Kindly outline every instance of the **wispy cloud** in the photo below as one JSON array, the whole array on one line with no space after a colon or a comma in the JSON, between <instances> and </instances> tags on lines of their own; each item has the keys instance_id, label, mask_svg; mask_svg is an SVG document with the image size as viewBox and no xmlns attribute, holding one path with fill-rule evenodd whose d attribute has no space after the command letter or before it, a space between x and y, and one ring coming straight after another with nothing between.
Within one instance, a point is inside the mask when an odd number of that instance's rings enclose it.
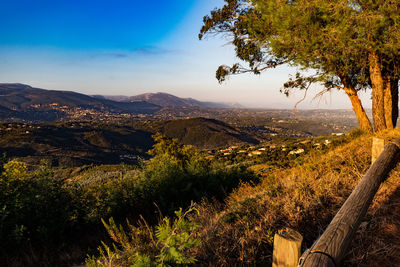
<instances>
[{"instance_id":1,"label":"wispy cloud","mask_svg":"<svg viewBox=\"0 0 400 267\"><path fill-rule=\"evenodd\" d=\"M133 51L134 53L142 55L158 55L167 54L178 53L182 51L176 50L166 49L158 47L141 47L134 50Z\"/></svg>"},{"instance_id":2,"label":"wispy cloud","mask_svg":"<svg viewBox=\"0 0 400 267\"><path fill-rule=\"evenodd\" d=\"M115 53L111 54L113 57L120 58L124 58L128 57L128 54L122 53Z\"/></svg>"},{"instance_id":3,"label":"wispy cloud","mask_svg":"<svg viewBox=\"0 0 400 267\"><path fill-rule=\"evenodd\" d=\"M92 59L103 58L125 58L129 57L129 53L121 52L100 52L102 53L98 53L90 55L91 60Z\"/></svg>"},{"instance_id":4,"label":"wispy cloud","mask_svg":"<svg viewBox=\"0 0 400 267\"><path fill-rule=\"evenodd\" d=\"M183 51L177 50L168 49L157 47L141 47L127 51L115 51L103 52L91 55L90 58L114 58L119 59L138 56L155 56L172 54L179 53L183 53Z\"/></svg>"}]
</instances>

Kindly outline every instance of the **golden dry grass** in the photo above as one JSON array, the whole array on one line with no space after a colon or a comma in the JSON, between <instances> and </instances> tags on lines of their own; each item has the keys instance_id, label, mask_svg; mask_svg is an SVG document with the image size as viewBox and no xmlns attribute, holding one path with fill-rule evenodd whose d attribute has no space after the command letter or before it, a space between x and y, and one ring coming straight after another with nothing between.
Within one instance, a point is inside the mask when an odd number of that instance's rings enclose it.
<instances>
[{"instance_id":1,"label":"golden dry grass","mask_svg":"<svg viewBox=\"0 0 400 267\"><path fill-rule=\"evenodd\" d=\"M388 180L383 184L375 197L366 217L359 229L352 244L345 263L349 265L366 266L400 266L400 167L397 167L392 173Z\"/></svg>"},{"instance_id":2,"label":"golden dry grass","mask_svg":"<svg viewBox=\"0 0 400 267\"><path fill-rule=\"evenodd\" d=\"M372 135L361 135L348 143L332 149L328 152L315 152L308 155L303 162L299 163L288 169L272 168L262 165L254 166L253 170L262 175L262 182L256 186L244 184L231 194L222 208L208 203L199 204L200 216L194 219L204 228L201 234L203 243L194 253L201 264L226 266L239 263L246 264L267 263L271 261L273 235L279 228L290 227L302 233L307 247L321 234L354 187L370 166ZM361 226L345 264L353 265L370 264L374 262L371 258L390 257L391 262L396 259L400 262L399 250L400 238L400 225L399 218L400 204L396 204L400 198L399 171L395 171L390 178L380 189L369 212L365 223ZM396 130L380 134L384 138L390 140L400 136L400 131Z\"/></svg>"}]
</instances>

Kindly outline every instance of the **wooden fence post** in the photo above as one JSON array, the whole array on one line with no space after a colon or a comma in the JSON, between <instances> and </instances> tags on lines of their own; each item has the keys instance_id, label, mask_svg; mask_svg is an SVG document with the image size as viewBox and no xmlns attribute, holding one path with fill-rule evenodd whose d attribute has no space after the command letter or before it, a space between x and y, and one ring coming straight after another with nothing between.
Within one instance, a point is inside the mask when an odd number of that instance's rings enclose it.
<instances>
[{"instance_id":1,"label":"wooden fence post","mask_svg":"<svg viewBox=\"0 0 400 267\"><path fill-rule=\"evenodd\" d=\"M373 137L372 148L372 153L371 164L373 164L376 159L377 159L384 149L385 144L385 140L381 138L375 137Z\"/></svg>"},{"instance_id":2,"label":"wooden fence post","mask_svg":"<svg viewBox=\"0 0 400 267\"><path fill-rule=\"evenodd\" d=\"M274 237L273 262L272 267L297 267L299 259L301 255L301 245L303 238L301 234L296 231L292 229L287 228L278 231Z\"/></svg>"}]
</instances>

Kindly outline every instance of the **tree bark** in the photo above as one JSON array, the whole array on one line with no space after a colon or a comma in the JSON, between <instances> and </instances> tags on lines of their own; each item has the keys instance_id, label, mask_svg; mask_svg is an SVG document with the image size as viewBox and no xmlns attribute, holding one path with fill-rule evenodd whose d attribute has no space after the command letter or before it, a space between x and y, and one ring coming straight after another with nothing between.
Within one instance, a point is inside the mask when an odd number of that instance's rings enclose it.
<instances>
[{"instance_id":1,"label":"tree bark","mask_svg":"<svg viewBox=\"0 0 400 267\"><path fill-rule=\"evenodd\" d=\"M394 105L392 89L393 85L393 79L389 76L391 75L384 75L384 108L385 118L386 128L388 129L392 129L394 128L393 121L393 114L394 110L393 103Z\"/></svg>"},{"instance_id":2,"label":"tree bark","mask_svg":"<svg viewBox=\"0 0 400 267\"><path fill-rule=\"evenodd\" d=\"M343 89L344 89L350 100L357 119L361 130L370 133L373 131L372 125L362 105L362 103L358 96L357 90L354 87L351 82L351 78L347 75L344 73L340 73L339 76L343 85L344 85Z\"/></svg>"},{"instance_id":3,"label":"tree bark","mask_svg":"<svg viewBox=\"0 0 400 267\"><path fill-rule=\"evenodd\" d=\"M348 87L343 88L350 99L351 103L357 119L359 123L361 130L370 133L373 131L371 122L370 121L362 105L361 101L358 96L357 92L354 88Z\"/></svg>"},{"instance_id":4,"label":"tree bark","mask_svg":"<svg viewBox=\"0 0 400 267\"><path fill-rule=\"evenodd\" d=\"M384 80L382 76L382 64L378 55L374 52L369 54L370 76L372 87L372 111L373 115L374 127L375 133L386 129L385 113L384 106L384 89L385 85Z\"/></svg>"},{"instance_id":5,"label":"tree bark","mask_svg":"<svg viewBox=\"0 0 400 267\"><path fill-rule=\"evenodd\" d=\"M393 127L396 127L399 114L399 103L398 105L399 99L399 94L398 90L399 84L399 80L400 79L396 78L391 81L392 83L391 87L392 97L392 119Z\"/></svg>"},{"instance_id":6,"label":"tree bark","mask_svg":"<svg viewBox=\"0 0 400 267\"><path fill-rule=\"evenodd\" d=\"M384 75L384 101L385 119L386 125L388 129L392 129L396 127L399 112L398 107L398 84L399 80L400 79L391 77L391 75Z\"/></svg>"}]
</instances>

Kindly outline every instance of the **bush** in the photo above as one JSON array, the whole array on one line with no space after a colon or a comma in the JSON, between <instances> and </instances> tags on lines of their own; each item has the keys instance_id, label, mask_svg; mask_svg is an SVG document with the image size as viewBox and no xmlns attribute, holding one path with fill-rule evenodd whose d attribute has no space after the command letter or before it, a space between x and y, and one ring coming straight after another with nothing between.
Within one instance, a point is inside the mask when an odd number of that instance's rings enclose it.
<instances>
[{"instance_id":1,"label":"bush","mask_svg":"<svg viewBox=\"0 0 400 267\"><path fill-rule=\"evenodd\" d=\"M87 267L136 266L175 266L179 264L190 264L196 261L194 257L190 256L189 250L200 245L200 239L197 238L199 226L195 223L187 219L189 213L198 212L192 205L185 213L180 209L175 212L175 218L172 223L170 218L166 217L154 228L149 226L144 219L138 227L132 226L128 221L128 232L126 232L122 226L117 226L113 219L110 219L108 224L103 221L108 233L114 242L112 249L103 242L101 247L98 248L100 255L99 257L89 256L86 260Z\"/></svg>"},{"instance_id":2,"label":"bush","mask_svg":"<svg viewBox=\"0 0 400 267\"><path fill-rule=\"evenodd\" d=\"M38 242L47 242L63 232L63 227L68 219L68 212L65 208L70 200L68 195L62 187L62 182L55 179L51 179L47 173L46 167L41 168L32 174L28 174L27 170L24 164L14 161L10 161L3 166L4 170L0 177L0 198L2 205L1 210L2 214L0 224L1 244L9 248L19 244L24 240L32 239Z\"/></svg>"},{"instance_id":3,"label":"bush","mask_svg":"<svg viewBox=\"0 0 400 267\"><path fill-rule=\"evenodd\" d=\"M197 201L203 198L213 198L221 200L242 182L256 181L253 174L240 167L232 168L226 168L222 163L212 162L204 157L198 150L191 146L183 145L179 144L176 139L171 140L158 134L154 137L156 142L155 147L149 152L154 157L143 163L142 170L136 179L132 180L135 189L131 193L139 193L140 195L129 198L139 200L146 206L144 210L152 210L147 203L156 203L161 211L170 214L178 207L187 207L191 201Z\"/></svg>"},{"instance_id":4,"label":"bush","mask_svg":"<svg viewBox=\"0 0 400 267\"><path fill-rule=\"evenodd\" d=\"M0 254L0 265L60 265L60 261L65 264L81 260L87 252L86 248L91 247L104 237L105 233L101 225L101 218L115 218L116 223L128 218L134 222L142 216L151 224L157 223L157 211L168 216L173 215L175 210L180 207L184 209L189 206L192 200L197 201L204 198L221 200L243 181L255 181L251 173L239 168L225 168L222 164L209 161L195 148L178 144L176 140L170 140L158 134L155 138L157 142L152 151L153 158L143 162L139 168L128 167L124 165L117 167L90 167L80 173L61 171L65 176L56 176L57 170L45 165L30 173L24 164L14 161L2 165L3 170L0 175ZM171 256L178 257L177 251L164 251ZM71 252L71 245L78 251ZM168 222L164 221L163 227L167 227ZM169 256L164 260L169 262Z\"/></svg>"}]
</instances>

